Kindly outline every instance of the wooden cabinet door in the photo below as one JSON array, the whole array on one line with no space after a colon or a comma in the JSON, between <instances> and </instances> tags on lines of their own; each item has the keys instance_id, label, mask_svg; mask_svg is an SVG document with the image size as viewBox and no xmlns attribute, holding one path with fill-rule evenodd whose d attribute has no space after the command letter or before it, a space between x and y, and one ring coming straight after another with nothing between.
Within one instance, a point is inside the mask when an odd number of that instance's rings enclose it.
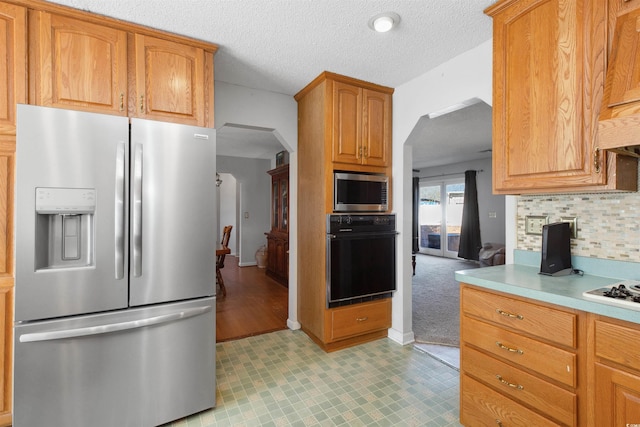
<instances>
[{"instance_id":1,"label":"wooden cabinet door","mask_svg":"<svg viewBox=\"0 0 640 427\"><path fill-rule=\"evenodd\" d=\"M280 207L280 213L279 230L284 233L288 233L288 220L289 208L288 210L289 203L288 192L289 194L288 173L281 175L278 180L278 192L279 190L278 200Z\"/></svg>"},{"instance_id":2,"label":"wooden cabinet door","mask_svg":"<svg viewBox=\"0 0 640 427\"><path fill-rule=\"evenodd\" d=\"M12 370L13 312L13 286L5 286L0 283L0 350L0 389L0 426L11 425L12 418L11 414L12 408Z\"/></svg>"},{"instance_id":3,"label":"wooden cabinet door","mask_svg":"<svg viewBox=\"0 0 640 427\"><path fill-rule=\"evenodd\" d=\"M633 425L640 420L640 378L636 375L600 364L596 364L595 388L596 392L596 396L594 404L595 412L595 426L609 426L613 427L618 426Z\"/></svg>"},{"instance_id":4,"label":"wooden cabinet door","mask_svg":"<svg viewBox=\"0 0 640 427\"><path fill-rule=\"evenodd\" d=\"M136 34L135 39L135 94L132 100L131 116L175 122L199 126L212 126L208 120L208 115L205 111L205 91L213 91L213 87L205 89L205 84L213 85L205 76L205 53L203 49L167 40Z\"/></svg>"},{"instance_id":5,"label":"wooden cabinet door","mask_svg":"<svg viewBox=\"0 0 640 427\"><path fill-rule=\"evenodd\" d=\"M13 220L15 153L15 137L0 137L0 426L10 425L12 420L12 360L13 324L14 252L13 248L14 234Z\"/></svg>"},{"instance_id":6,"label":"wooden cabinet door","mask_svg":"<svg viewBox=\"0 0 640 427\"><path fill-rule=\"evenodd\" d=\"M362 89L339 81L333 81L333 93L332 134L332 161L336 163L361 164L363 155L361 142L362 116Z\"/></svg>"},{"instance_id":7,"label":"wooden cabinet door","mask_svg":"<svg viewBox=\"0 0 640 427\"><path fill-rule=\"evenodd\" d=\"M0 65L0 84L3 89L0 93L0 135L16 135L16 103L27 103L27 52L26 48L27 36L27 14L25 8L4 3L0 3L0 58L7 58Z\"/></svg>"},{"instance_id":8,"label":"wooden cabinet door","mask_svg":"<svg viewBox=\"0 0 640 427\"><path fill-rule=\"evenodd\" d=\"M33 66L31 70L34 97L33 102L40 105L105 113L127 116L127 37L126 32L86 22L80 20L39 11L33 11L30 16L34 47L32 52Z\"/></svg>"},{"instance_id":9,"label":"wooden cabinet door","mask_svg":"<svg viewBox=\"0 0 640 427\"><path fill-rule=\"evenodd\" d=\"M362 137L363 156L362 156L364 164L375 166L389 166L388 162L391 144L391 96L386 94L366 89L363 89L363 96Z\"/></svg>"},{"instance_id":10,"label":"wooden cabinet door","mask_svg":"<svg viewBox=\"0 0 640 427\"><path fill-rule=\"evenodd\" d=\"M564 189L607 184L606 156L596 148L597 117L601 102L604 83L605 55L607 25L606 16L606 2L594 0L524 0L513 2L505 7L502 3L487 11L494 19L493 174L494 193L519 193L550 189Z\"/></svg>"}]
</instances>

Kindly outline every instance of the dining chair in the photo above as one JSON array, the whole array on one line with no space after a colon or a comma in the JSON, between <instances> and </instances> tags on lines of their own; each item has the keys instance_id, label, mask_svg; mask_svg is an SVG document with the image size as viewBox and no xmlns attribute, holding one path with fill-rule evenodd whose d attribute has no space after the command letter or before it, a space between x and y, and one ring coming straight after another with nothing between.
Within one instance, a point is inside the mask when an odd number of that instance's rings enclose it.
<instances>
[{"instance_id":1,"label":"dining chair","mask_svg":"<svg viewBox=\"0 0 640 427\"><path fill-rule=\"evenodd\" d=\"M224 263L226 254L222 254L217 256L216 265L216 282L220 289L222 296L226 296L226 290L223 279L221 273L221 269L224 268ZM221 243L223 248L226 249L228 245L230 239L231 231L233 227L232 225L228 225L223 228L222 238Z\"/></svg>"}]
</instances>

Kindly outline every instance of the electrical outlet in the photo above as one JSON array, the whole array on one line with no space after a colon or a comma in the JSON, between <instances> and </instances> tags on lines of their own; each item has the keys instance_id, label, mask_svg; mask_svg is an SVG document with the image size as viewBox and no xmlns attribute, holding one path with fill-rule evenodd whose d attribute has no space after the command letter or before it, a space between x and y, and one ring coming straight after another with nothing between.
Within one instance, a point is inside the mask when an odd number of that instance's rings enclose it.
<instances>
[{"instance_id":1,"label":"electrical outlet","mask_svg":"<svg viewBox=\"0 0 640 427\"><path fill-rule=\"evenodd\" d=\"M534 235L542 235L542 231L543 225L548 224L548 216L525 216L525 234Z\"/></svg>"},{"instance_id":2,"label":"electrical outlet","mask_svg":"<svg viewBox=\"0 0 640 427\"><path fill-rule=\"evenodd\" d=\"M577 217L561 217L561 222L565 222L569 223L571 232L571 238L575 238L574 239L578 237Z\"/></svg>"}]
</instances>

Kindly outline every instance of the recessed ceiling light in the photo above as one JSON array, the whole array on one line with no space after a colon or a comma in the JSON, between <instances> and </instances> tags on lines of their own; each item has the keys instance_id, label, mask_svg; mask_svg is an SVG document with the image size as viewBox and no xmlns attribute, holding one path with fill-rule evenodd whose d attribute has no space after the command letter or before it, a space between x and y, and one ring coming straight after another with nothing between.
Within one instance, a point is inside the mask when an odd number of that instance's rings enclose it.
<instances>
[{"instance_id":1,"label":"recessed ceiling light","mask_svg":"<svg viewBox=\"0 0 640 427\"><path fill-rule=\"evenodd\" d=\"M390 12L386 12L374 16L369 20L368 25L371 29L377 32L387 32L389 31L400 22L400 17L396 13Z\"/></svg>"}]
</instances>

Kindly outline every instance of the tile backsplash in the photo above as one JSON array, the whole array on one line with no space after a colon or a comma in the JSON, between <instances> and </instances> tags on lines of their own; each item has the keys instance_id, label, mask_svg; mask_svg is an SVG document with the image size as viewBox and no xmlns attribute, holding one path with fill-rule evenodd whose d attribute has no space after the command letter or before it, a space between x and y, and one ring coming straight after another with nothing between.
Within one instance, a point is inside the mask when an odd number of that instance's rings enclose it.
<instances>
[{"instance_id":1,"label":"tile backsplash","mask_svg":"<svg viewBox=\"0 0 640 427\"><path fill-rule=\"evenodd\" d=\"M517 238L516 249L532 251L541 251L541 235L525 235L525 215L539 215L548 216L550 223L560 221L560 218L568 216L577 217L578 229L578 238L570 240L572 255L636 262L640 262L640 193L608 193L594 194L584 194L519 196L517 202Z\"/></svg>"}]
</instances>

